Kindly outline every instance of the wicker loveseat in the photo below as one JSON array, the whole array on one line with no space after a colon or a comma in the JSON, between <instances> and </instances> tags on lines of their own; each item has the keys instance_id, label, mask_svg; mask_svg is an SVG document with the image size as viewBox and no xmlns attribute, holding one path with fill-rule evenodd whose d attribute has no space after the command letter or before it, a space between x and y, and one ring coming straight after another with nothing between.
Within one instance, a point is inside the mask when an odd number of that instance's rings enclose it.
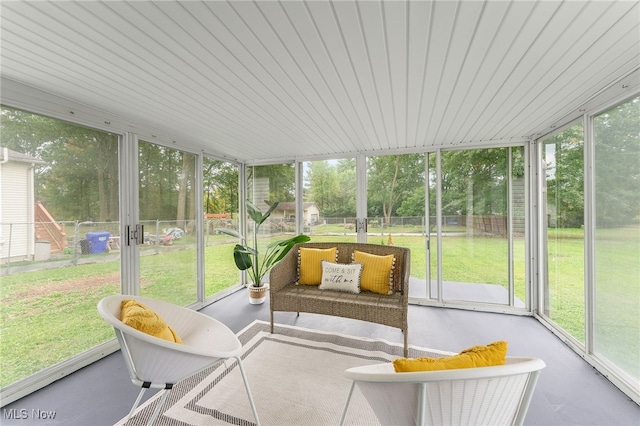
<instances>
[{"instance_id":1,"label":"wicker loveseat","mask_svg":"<svg viewBox=\"0 0 640 426\"><path fill-rule=\"evenodd\" d=\"M404 332L404 356L407 357L408 345L408 323L407 319L408 301L408 287L410 271L410 250L402 247L357 243L333 243L329 242L317 243L310 242L296 245L284 258L271 269L269 280L270 284L270 310L271 332L273 333L275 311L317 313L366 321L399 328ZM395 258L395 265L391 285L394 293L387 295L366 291L356 294L339 291L323 290L311 285L297 285L298 275L298 259L300 247L325 249L337 247L338 251L337 263L351 263L353 250L356 250L376 255L386 255L393 254Z\"/></svg>"}]
</instances>

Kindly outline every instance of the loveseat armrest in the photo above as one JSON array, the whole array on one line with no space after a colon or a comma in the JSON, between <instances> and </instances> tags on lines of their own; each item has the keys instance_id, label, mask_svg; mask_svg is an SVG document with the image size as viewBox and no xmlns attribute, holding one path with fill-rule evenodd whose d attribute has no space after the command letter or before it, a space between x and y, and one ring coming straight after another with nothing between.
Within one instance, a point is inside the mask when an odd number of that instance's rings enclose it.
<instances>
[{"instance_id":1,"label":"loveseat armrest","mask_svg":"<svg viewBox=\"0 0 640 426\"><path fill-rule=\"evenodd\" d=\"M271 293L277 292L289 284L293 283L297 280L298 260L298 245L296 245L270 270L269 277L269 284Z\"/></svg>"}]
</instances>

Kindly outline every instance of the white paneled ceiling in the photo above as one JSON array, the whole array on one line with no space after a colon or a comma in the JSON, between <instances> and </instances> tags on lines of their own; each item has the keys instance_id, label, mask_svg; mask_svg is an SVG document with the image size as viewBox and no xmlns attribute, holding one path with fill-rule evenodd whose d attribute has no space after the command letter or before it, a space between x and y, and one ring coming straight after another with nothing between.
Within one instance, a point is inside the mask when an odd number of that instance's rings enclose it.
<instances>
[{"instance_id":1,"label":"white paneled ceiling","mask_svg":"<svg viewBox=\"0 0 640 426\"><path fill-rule=\"evenodd\" d=\"M359 152L415 151L434 146L442 147L522 140L566 117L609 85L640 68L640 7L637 1L592 1L181 1L44 1L1 2L1 76L177 136L196 149L244 161L268 161L295 157L338 156Z\"/></svg>"}]
</instances>

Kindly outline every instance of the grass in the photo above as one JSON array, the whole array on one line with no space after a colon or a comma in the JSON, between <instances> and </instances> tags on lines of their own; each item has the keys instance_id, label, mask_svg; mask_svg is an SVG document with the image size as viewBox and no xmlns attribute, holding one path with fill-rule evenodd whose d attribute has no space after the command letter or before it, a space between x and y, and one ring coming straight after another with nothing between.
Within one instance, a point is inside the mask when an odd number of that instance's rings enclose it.
<instances>
[{"instance_id":1,"label":"grass","mask_svg":"<svg viewBox=\"0 0 640 426\"><path fill-rule=\"evenodd\" d=\"M636 380L640 380L640 246L640 229L636 227L623 230L602 230L596 234L596 266L595 313L596 319L594 351L599 355L612 361L631 374Z\"/></svg>"},{"instance_id":2,"label":"grass","mask_svg":"<svg viewBox=\"0 0 640 426\"><path fill-rule=\"evenodd\" d=\"M548 262L547 301L543 312L551 319L558 324L580 342L585 343L584 277L584 247L582 230L566 230L550 230L548 241Z\"/></svg>"},{"instance_id":3,"label":"grass","mask_svg":"<svg viewBox=\"0 0 640 426\"><path fill-rule=\"evenodd\" d=\"M0 356L0 386L5 386L112 338L114 332L97 314L96 305L102 297L120 292L120 261L110 261L61 268L20 273L3 277L0 292L2 299ZM640 252L636 240L622 241L618 238L607 239L603 237L597 253L598 265L596 349L636 377L640 376L638 314L640 263ZM552 235L549 268L550 279L548 315L578 339L584 339L583 247L580 230L563 230ZM179 242L170 248L147 248L140 261L141 294L183 305L195 301L196 263L195 247L188 241ZM502 238L482 238L446 237L443 243L443 280L448 281L486 283L507 286L507 240ZM205 293L207 297L236 284L239 277L231 256L232 243L219 236L208 236L205 252ZM406 228L393 227L393 244L410 248L412 252L412 277L426 279L425 236L395 235L406 232ZM524 301L524 242L516 239L514 272L517 296ZM312 241L355 241L355 235L341 235L312 235ZM387 234L369 237L371 243L387 243ZM436 270L435 239L433 239L431 264L433 278ZM332 225L339 234L343 226Z\"/></svg>"},{"instance_id":4,"label":"grass","mask_svg":"<svg viewBox=\"0 0 640 426\"><path fill-rule=\"evenodd\" d=\"M26 272L3 277L0 292L2 300L0 315L0 388L5 386L108 340L114 337L112 328L99 317L96 308L98 301L108 295L120 293L120 261L109 261L55 269ZM153 255L142 256L140 261L141 295L185 305L196 300L195 291L196 274L195 249L188 248L183 250L172 250ZM205 293L207 297L238 283L238 274L230 256L230 247L226 245L209 246L205 251Z\"/></svg>"}]
</instances>

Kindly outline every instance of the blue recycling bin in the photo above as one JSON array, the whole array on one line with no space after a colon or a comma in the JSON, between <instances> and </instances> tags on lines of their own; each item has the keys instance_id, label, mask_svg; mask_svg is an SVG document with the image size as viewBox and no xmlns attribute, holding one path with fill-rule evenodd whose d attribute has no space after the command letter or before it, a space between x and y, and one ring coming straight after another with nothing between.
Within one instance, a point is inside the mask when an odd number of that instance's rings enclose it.
<instances>
[{"instance_id":1,"label":"blue recycling bin","mask_svg":"<svg viewBox=\"0 0 640 426\"><path fill-rule=\"evenodd\" d=\"M89 254L97 254L102 253L107 250L108 244L110 237L110 232L102 231L97 232L90 232L86 233L86 238L89 242Z\"/></svg>"}]
</instances>

